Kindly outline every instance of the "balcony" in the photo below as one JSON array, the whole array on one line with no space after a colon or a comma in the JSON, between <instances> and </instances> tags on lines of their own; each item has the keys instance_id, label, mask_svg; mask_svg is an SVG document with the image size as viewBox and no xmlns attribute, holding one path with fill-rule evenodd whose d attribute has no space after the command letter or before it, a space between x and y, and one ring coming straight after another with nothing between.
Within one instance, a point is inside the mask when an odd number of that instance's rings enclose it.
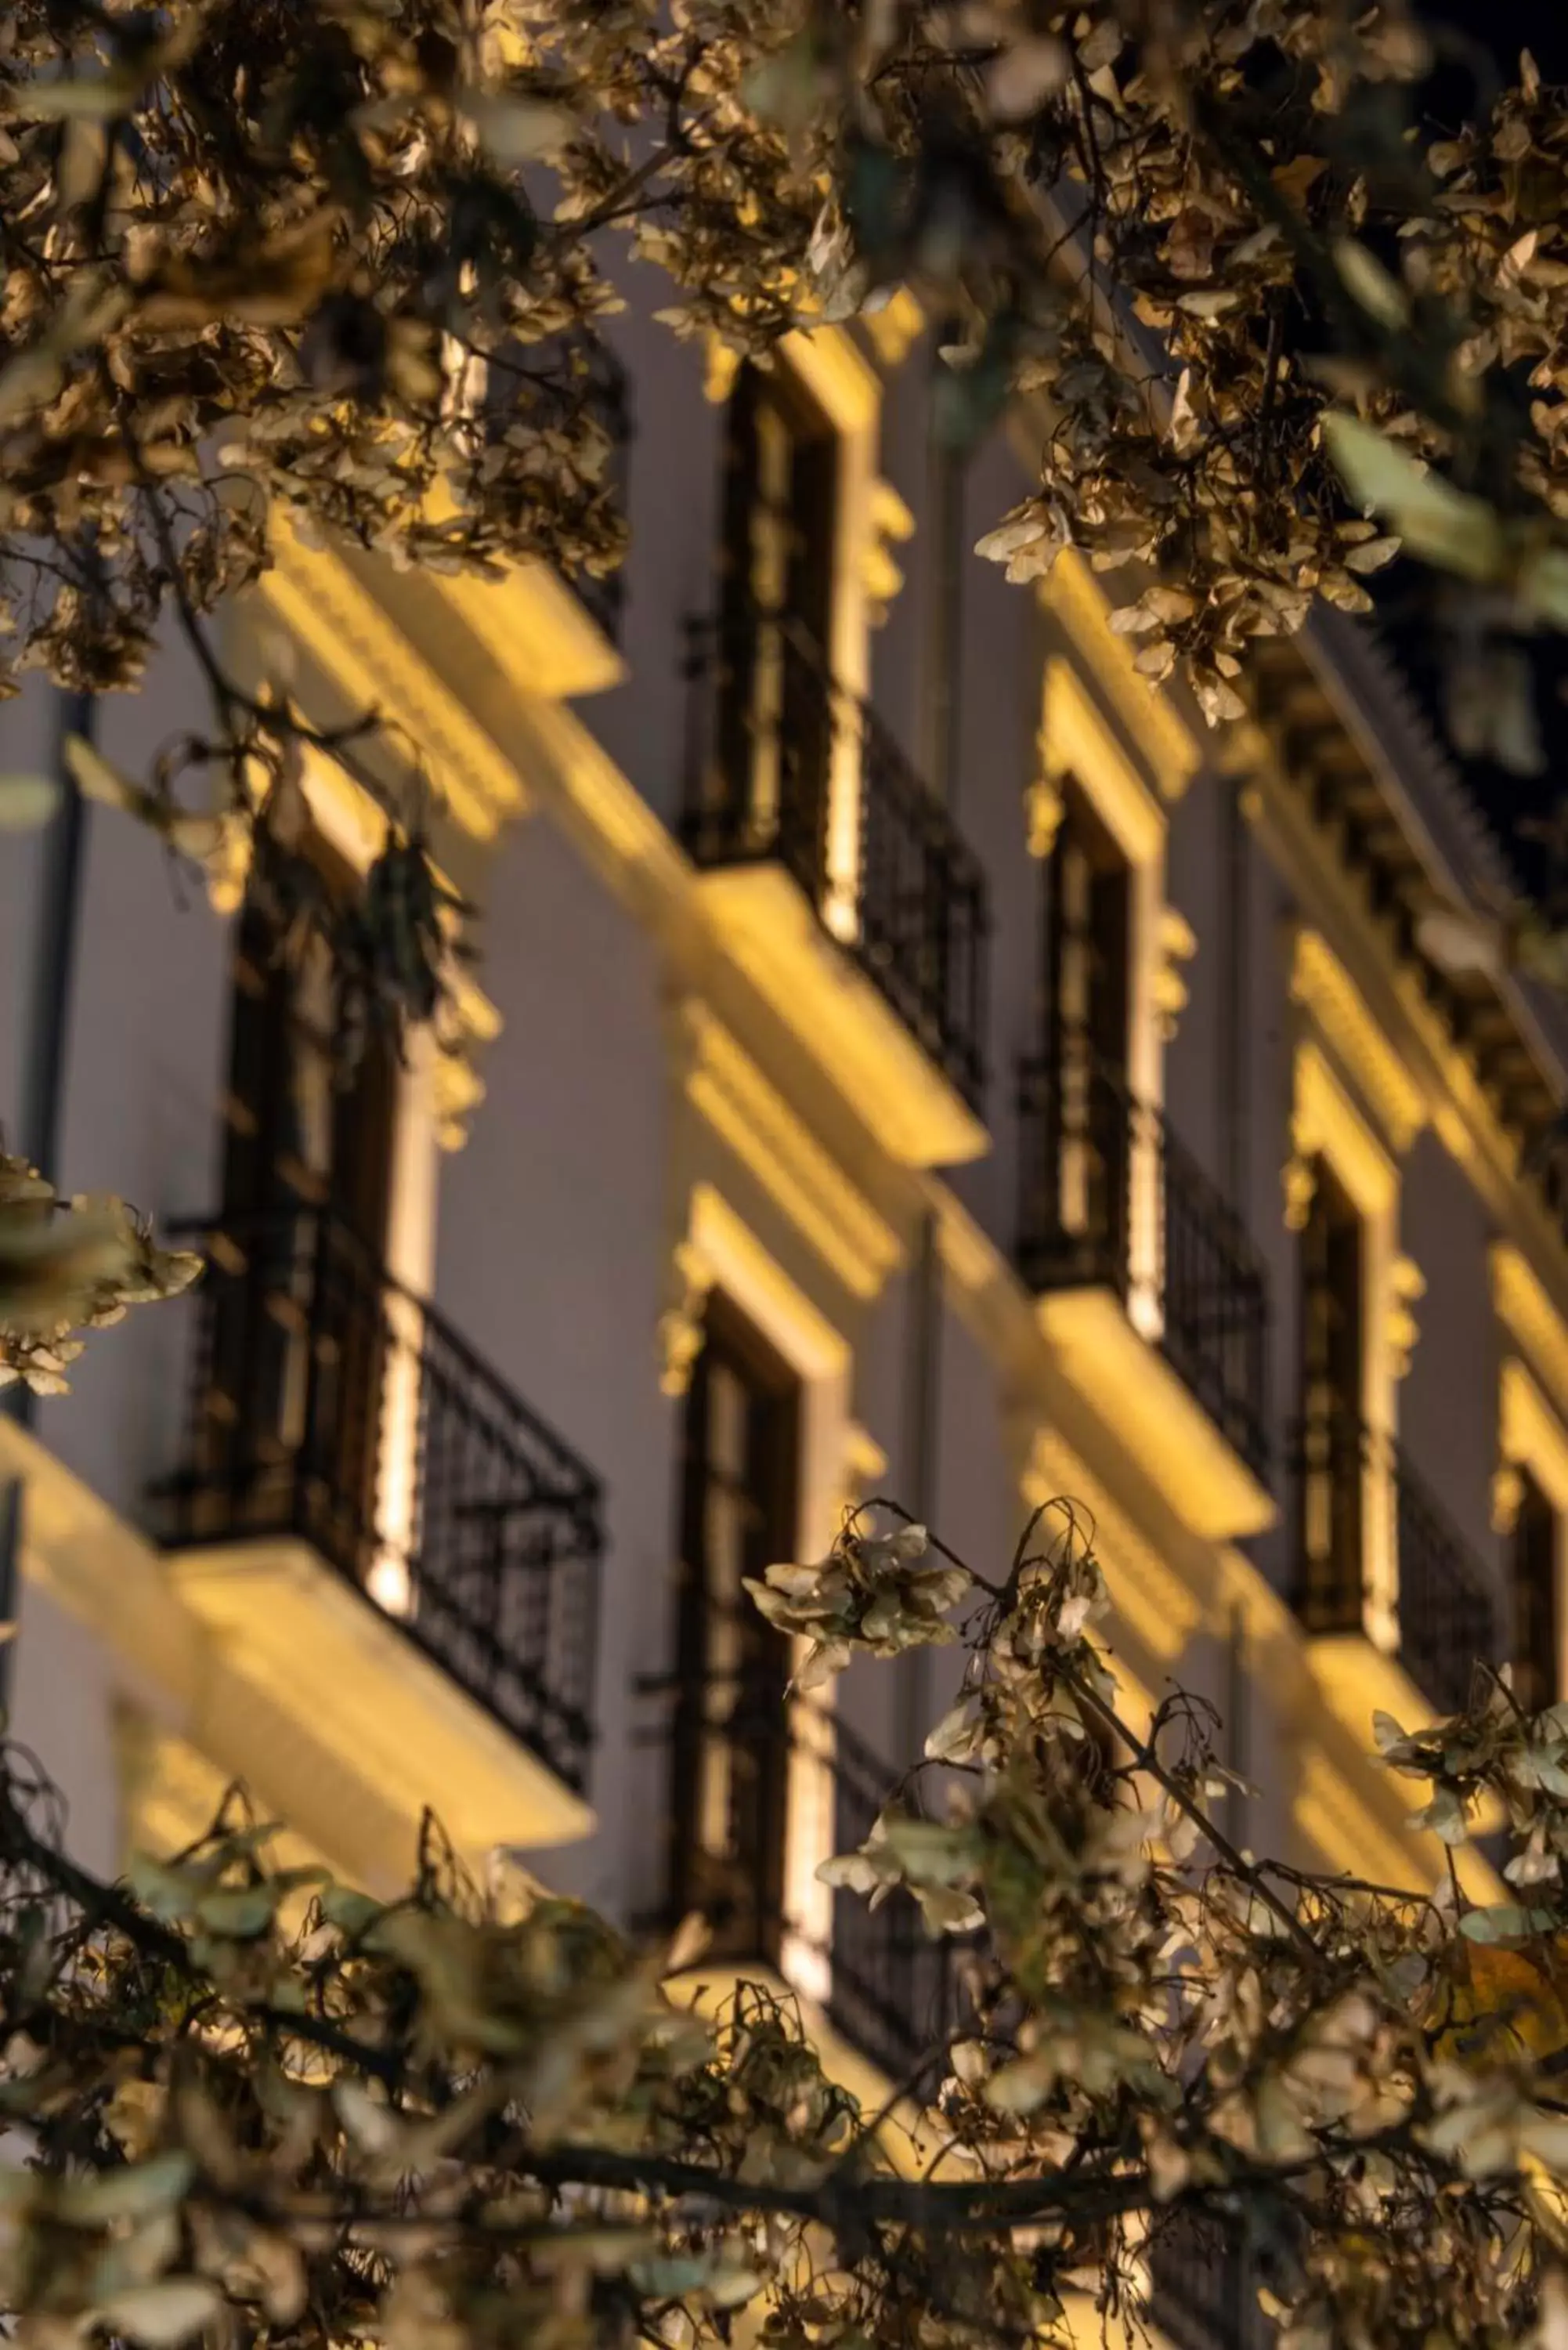
<instances>
[{"instance_id":1,"label":"balcony","mask_svg":"<svg viewBox=\"0 0 1568 2350\"><path fill-rule=\"evenodd\" d=\"M1269 1300L1266 1271L1240 1219L1157 1109L1137 1099L1120 1073L1065 1042L1053 1053L1026 1060L1019 1068L1022 1194L1017 1260L1021 1276L1035 1295L1040 1321L1070 1377L1124 1434L1127 1443L1193 1530L1216 1539L1257 1533L1271 1523L1267 1394Z\"/></svg>"},{"instance_id":2,"label":"balcony","mask_svg":"<svg viewBox=\"0 0 1568 2350\"><path fill-rule=\"evenodd\" d=\"M953 1164L981 1155L989 1144L982 1119L987 896L982 872L953 823L868 706L836 681L808 630L789 614L743 609L691 626L687 675L691 684L687 793L680 838L703 877L703 891L732 952L771 1003L879 1132L892 1154L911 1165Z\"/></svg>"},{"instance_id":3,"label":"balcony","mask_svg":"<svg viewBox=\"0 0 1568 2350\"><path fill-rule=\"evenodd\" d=\"M1487 1572L1391 1437L1369 1430L1357 1413L1331 1399L1316 1406L1292 1431L1296 1541L1295 1607L1303 1624L1325 1651L1330 1679L1410 1723L1409 1684L1424 1708L1442 1716L1467 1704L1476 1660L1494 1661L1498 1654L1496 1613ZM1354 1727L1365 1736L1366 1703L1361 1703ZM1377 1677L1397 1664L1400 1679Z\"/></svg>"},{"instance_id":4,"label":"balcony","mask_svg":"<svg viewBox=\"0 0 1568 2350\"><path fill-rule=\"evenodd\" d=\"M898 1893L873 1911L862 1895L830 1890L815 1880L815 1862L863 1844L898 1777L847 1724L809 1700L782 1701L776 1678L732 1674L691 1681L649 1680L641 1686L669 1709L653 1738L667 1749L670 1798L665 1918L671 1922L695 1909L704 1916L712 1935L707 1961L722 1968L759 1968L815 1995L835 2033L888 2080L912 2090L929 2062L930 2090L962 2017L957 1943L928 1937L914 1900Z\"/></svg>"},{"instance_id":5,"label":"balcony","mask_svg":"<svg viewBox=\"0 0 1568 2350\"><path fill-rule=\"evenodd\" d=\"M258 1677L313 1737L330 1739L432 1804L467 1844L555 1842L585 1833L603 1501L597 1480L433 1309L402 1287L330 1212L304 1208L204 1224L210 1268L192 1303L196 1320L185 1457L152 1496L182 1595L206 1623L234 1641Z\"/></svg>"}]
</instances>

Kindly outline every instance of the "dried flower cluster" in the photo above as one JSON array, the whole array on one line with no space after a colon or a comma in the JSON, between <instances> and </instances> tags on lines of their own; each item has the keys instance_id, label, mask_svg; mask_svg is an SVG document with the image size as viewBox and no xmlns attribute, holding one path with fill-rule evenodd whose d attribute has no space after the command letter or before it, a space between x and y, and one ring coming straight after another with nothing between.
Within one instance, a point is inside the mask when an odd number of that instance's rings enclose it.
<instances>
[{"instance_id":1,"label":"dried flower cluster","mask_svg":"<svg viewBox=\"0 0 1568 2350\"><path fill-rule=\"evenodd\" d=\"M36 1394L62 1393L67 1388L67 1367L80 1355L84 1342L78 1333L119 1322L130 1306L176 1295L190 1285L202 1268L199 1255L157 1247L147 1224L117 1198L81 1196L67 1201L26 1160L0 1152L0 1388L22 1379Z\"/></svg>"},{"instance_id":2,"label":"dried flower cluster","mask_svg":"<svg viewBox=\"0 0 1568 2350\"><path fill-rule=\"evenodd\" d=\"M509 1908L465 1885L430 1833L410 1893L389 1905L265 1859L266 1833L226 1811L199 1846L105 1888L60 1855L13 1755L0 1791L0 2104L10 2137L0 2188L0 2289L26 2342L63 2350L95 2334L168 2350L185 2340L456 2350L545 2342L556 2350L727 2345L740 2318L768 2350L946 2349L1069 2341L1068 2295L1085 2293L1136 2324L1168 2238L1246 2241L1289 2350L1563 2343L1568 2230L1556 2176L1568 2159L1560 1953L1568 1931L1568 1712L1522 1717L1506 1683L1479 1670L1471 1710L1418 1738L1381 1725L1388 1763L1435 1786L1426 1817L1452 1843L1485 1801L1501 1801L1519 1840L1518 1903L1475 1908L1449 1883L1429 1898L1252 1862L1210 1825L1205 1807L1220 1787L1200 1703L1173 1696L1141 1742L1116 1721L1114 1678L1092 1635L1104 1588L1082 1525L1048 1513L998 1585L952 1567L947 1610L967 1611L962 1696L931 1736L924 1794L890 1805L862 1853L827 1865L831 1882L921 1905L933 1931L962 1934L963 2021L929 2054L929 2161L918 2176L894 2168L868 2116L825 2076L791 2002L758 1981L709 2022L663 1987L691 1942L639 1952L577 1904L535 1893ZM885 1653L930 1637L923 1544L876 1542L857 1523L824 1566L766 1586L832 1625L835 1648ZM876 1586L877 1615L844 1607L845 1581Z\"/></svg>"},{"instance_id":3,"label":"dried flower cluster","mask_svg":"<svg viewBox=\"0 0 1568 2350\"><path fill-rule=\"evenodd\" d=\"M146 785L96 782L223 879L234 869L237 836L273 828L291 749L306 742L349 766L392 818L395 849L425 865L423 745L396 743L407 786L365 754L373 712L323 730L292 702L286 672L244 683L227 670L204 623L221 600L255 580L285 524L311 544L332 533L394 565L485 572L533 557L597 575L619 564L626 522L614 489L596 322L620 303L604 264L628 251L657 260L674 280L684 332L712 322L736 339L762 342L788 320L821 191L739 97L742 79L775 34L773 0L617 0L589 8L528 0L205 0L168 10L20 0L0 25L0 693L31 667L89 693L136 685L167 622L185 629L211 689L212 714L167 743ZM376 932L377 990L419 1015L395 970L397 946Z\"/></svg>"},{"instance_id":4,"label":"dried flower cluster","mask_svg":"<svg viewBox=\"0 0 1568 2350\"><path fill-rule=\"evenodd\" d=\"M984 543L1023 579L1073 542L1099 565L1144 567L1123 621L1151 679L1182 666L1211 719L1237 714L1247 641L1299 626L1314 595L1363 609L1366 578L1405 540L1470 580L1451 678L1456 733L1522 766L1536 756L1533 722L1503 629L1568 609L1562 549L1568 116L1532 70L1459 137L1433 143L1412 97L1433 47L1402 0L208 0L175 10L22 0L0 26L0 610L11 641L0 690L29 665L90 691L134 683L169 613L192 636L213 691L213 724L169 744L150 788L160 828L222 862L233 820L265 823L291 736L357 766L370 717L320 732L275 680L244 687L224 671L201 624L222 598L257 577L280 517L307 538L335 532L394 564L486 569L533 556L597 573L620 560L626 524L610 488L595 338L629 255L668 273L673 328L759 351L802 318L850 316L907 283L961 328L941 397L953 436L972 439L1022 392L1048 401L1040 490ZM1335 402L1364 443L1336 447L1353 501L1328 460L1324 414Z\"/></svg>"},{"instance_id":5,"label":"dried flower cluster","mask_svg":"<svg viewBox=\"0 0 1568 2350\"><path fill-rule=\"evenodd\" d=\"M1040 576L1067 544L1085 548L1096 568L1142 567L1116 625L1138 638L1137 666L1155 681L1181 667L1210 722L1243 714L1242 669L1251 639L1294 632L1318 596L1350 612L1370 608L1366 581L1405 546L1471 586L1452 623L1449 720L1458 745L1526 771L1542 764L1526 668L1508 631L1568 619L1568 477L1562 358L1568 318L1568 115L1526 57L1520 81L1457 140L1436 139L1417 96L1438 49L1400 0L1348 9L1309 0L1098 0L1060 8L986 4L877 11L875 64L856 60L880 96L881 151L898 161L845 182L842 262L858 295L893 271L956 276L968 303L959 389L983 419L1010 393L1034 390L1049 403L1038 491L981 543L1018 580ZM968 125L944 207L913 202L938 121ZM1043 192L1078 234L1074 265L1044 266Z\"/></svg>"}]
</instances>

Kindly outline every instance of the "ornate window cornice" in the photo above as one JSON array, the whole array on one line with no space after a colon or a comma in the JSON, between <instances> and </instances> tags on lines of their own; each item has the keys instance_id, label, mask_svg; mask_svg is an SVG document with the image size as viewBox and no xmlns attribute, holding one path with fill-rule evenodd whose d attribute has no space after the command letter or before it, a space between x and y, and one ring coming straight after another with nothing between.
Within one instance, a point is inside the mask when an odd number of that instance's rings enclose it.
<instances>
[{"instance_id":1,"label":"ornate window cornice","mask_svg":"<svg viewBox=\"0 0 1568 2350\"><path fill-rule=\"evenodd\" d=\"M1428 1107L1423 1089L1366 1003L1347 972L1319 932L1303 927L1296 935L1291 981L1291 998L1306 1011L1344 1069L1350 1075L1397 1155L1404 1156L1428 1120Z\"/></svg>"}]
</instances>

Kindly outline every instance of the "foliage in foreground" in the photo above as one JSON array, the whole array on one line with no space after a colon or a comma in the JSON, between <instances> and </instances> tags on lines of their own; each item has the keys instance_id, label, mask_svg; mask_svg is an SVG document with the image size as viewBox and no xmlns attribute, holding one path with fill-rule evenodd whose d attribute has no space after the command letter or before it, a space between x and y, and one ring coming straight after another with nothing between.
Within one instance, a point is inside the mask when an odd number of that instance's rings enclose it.
<instances>
[{"instance_id":1,"label":"foliage in foreground","mask_svg":"<svg viewBox=\"0 0 1568 2350\"><path fill-rule=\"evenodd\" d=\"M1567 112L1528 58L1505 89L1472 76L1454 136L1437 135L1427 78L1456 54L1405 0L880 0L859 9L831 0L213 0L163 11L111 0L19 0L0 28L0 693L33 667L88 693L136 684L166 623L184 629L210 690L211 712L166 743L145 785L89 762L84 781L233 879L237 833L293 825L302 749L342 760L388 807L397 849L424 857L424 745L389 738L373 711L328 725L298 704L283 652L244 679L223 666L207 617L265 569L277 527L338 538L396 566L496 573L524 559L601 574L619 562L626 536L594 381L594 336L627 298L628 263L656 266L673 330L763 358L791 327L866 314L908 286L940 330L940 424L965 450L1027 395L1040 485L982 544L1021 580L1039 577L1067 544L1136 578L1122 618L1151 681L1180 668L1211 722L1241 715L1249 642L1300 628L1316 598L1365 609L1366 578L1404 546L1466 583L1440 623L1455 741L1528 770L1542 754L1517 629L1568 619ZM410 980L404 935L365 974L399 1018L428 1016L429 956Z\"/></svg>"},{"instance_id":2,"label":"foliage in foreground","mask_svg":"<svg viewBox=\"0 0 1568 2350\"><path fill-rule=\"evenodd\" d=\"M130 1306L177 1295L192 1283L202 1266L198 1254L157 1246L145 1222L116 1197L83 1196L67 1201L26 1160L0 1150L0 1389L21 1380L36 1394L58 1394L67 1388L67 1369L83 1351L81 1332L117 1323Z\"/></svg>"},{"instance_id":3,"label":"foliage in foreground","mask_svg":"<svg viewBox=\"0 0 1568 2350\"><path fill-rule=\"evenodd\" d=\"M14 1752L0 1804L0 2109L14 2135L0 2182L0 2293L28 2343L61 2350L92 2334L164 2349L185 2339L426 2350L729 2344L740 2325L777 2350L1065 2342L1063 2296L1079 2289L1137 2324L1150 2234L1210 2216L1229 2241L1245 2231L1290 2345L1387 2350L1562 2340L1568 2221L1552 2176L1568 2163L1558 1950L1568 1918L1568 1709L1522 1719L1505 1683L1481 1671L1469 1712L1416 1739L1382 1725L1386 1761L1435 1784L1425 1819L1452 1843L1485 1794L1502 1801L1515 1835L1517 1905L1472 1908L1449 1881L1428 1898L1251 1861L1204 1820L1219 1782L1202 1704L1172 1695L1144 1745L1114 1728L1115 1682L1089 1629L1105 1601L1099 1568L1071 1512L1038 1520L996 1586L907 1530L895 1540L850 1527L824 1567L772 1572L763 1602L828 1661L962 1637L965 1691L862 1853L828 1865L832 1879L922 1905L962 1942L968 2016L956 2041L929 2050L923 2171L896 2172L868 2116L825 2077L793 2003L757 1983L706 2024L659 1988L677 1950L638 1951L583 1907L541 1895L511 1914L461 1883L431 1846L406 1898L389 1904L265 1863L265 1832L223 1820L195 1850L106 1889L63 1860Z\"/></svg>"}]
</instances>

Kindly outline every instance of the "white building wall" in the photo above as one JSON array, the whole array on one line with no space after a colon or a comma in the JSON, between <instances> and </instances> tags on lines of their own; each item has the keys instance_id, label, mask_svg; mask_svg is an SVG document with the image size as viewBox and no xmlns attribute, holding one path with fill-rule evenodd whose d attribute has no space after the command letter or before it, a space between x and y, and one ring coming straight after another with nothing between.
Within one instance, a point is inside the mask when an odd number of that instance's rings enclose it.
<instances>
[{"instance_id":1,"label":"white building wall","mask_svg":"<svg viewBox=\"0 0 1568 2350\"><path fill-rule=\"evenodd\" d=\"M556 1883L632 1917L655 1898L661 1762L639 1739L632 1682L669 1661L679 1405L660 1391L659 1319L670 1305L672 1253L686 1227L674 999L695 985L542 793L539 809L482 856L482 980L504 1023L481 1061L488 1091L464 1149L441 1163L433 1296L441 1312L607 1481L608 1509L597 1668L597 1837L535 1860ZM130 820L94 808L89 816L58 1181L67 1188L114 1188L165 1221L213 1205L229 1012L228 928ZM1000 1259L1012 1247L1018 1204L1014 1066L1037 1037L1040 877L1023 851L1023 793L1037 771L1043 653L1067 641L1029 594L971 557L965 567L958 816L991 881L989 1153L941 1180ZM582 703L576 715L667 826L678 818L685 722L681 621L711 604L720 411L706 400L701 354L633 319L616 330L633 373L632 526L625 639L629 681ZM1406 1166L1406 1242L1431 1282L1420 1347L1401 1399L1402 1433L1473 1543L1487 1545L1497 1357L1483 1261L1490 1226L1466 1180L1428 1134ZM1295 1408L1296 1247L1281 1211L1298 1024L1287 993L1293 897L1254 841L1248 848L1241 1090L1248 1123L1243 1212L1272 1273L1274 1488L1287 1513L1283 1427ZM987 1573L1005 1565L1026 1510L1018 1482L1025 1438L1070 1422L1044 1407L1023 1336L1002 1342L950 1266L940 1338L937 1515L943 1534ZM69 1399L44 1406L38 1429L57 1457L131 1521L142 1518L145 1484L174 1464L184 1403L191 1307L148 1310L92 1342ZM124 1677L91 1636L30 1595L18 1654L16 1723L68 1789L82 1856L108 1866L119 1834L112 1732ZM1205 767L1168 807L1168 896L1197 933L1188 1003L1166 1056L1167 1105L1176 1129L1213 1175L1222 1172L1220 797L1232 787ZM888 1457L890 1487L909 1491L910 1280L895 1267L874 1297L846 1298L805 1254L759 1173L724 1161L726 1195L845 1336L852 1354L850 1409ZM897 554L907 579L872 647L875 701L901 743L915 747L929 549L919 530ZM0 1114L16 1099L37 845L0 841ZM1223 1544L1171 1533L1158 1534L1190 1581L1208 1580L1210 1618L1181 1659L1128 1643L1154 1700L1180 1671L1224 1702ZM192 664L172 652L140 696L103 706L104 748L133 775L200 708ZM917 354L888 381L880 466L919 516L925 504L924 360ZM1282 1830L1300 1721L1276 1683L1260 1683L1251 1710L1252 1764L1271 1788L1260 1825ZM857 1669L845 1684L845 1711L901 1762L908 1759L909 1678ZM908 1262L915 1240L919 1189L862 1132L854 1155ZM746 1035L781 1095L809 1125L816 1113L800 1043L757 1013ZM1000 443L971 469L964 529L971 539L1018 494L1018 466ZM46 755L48 709L33 692L0 712L0 761L15 768ZM1145 1471L1107 1427L1098 1464L1113 1503L1144 1512ZM1285 1517L1245 1547L1276 1591L1289 1585L1290 1531ZM952 1669L940 1657L923 1679L936 1706Z\"/></svg>"}]
</instances>

